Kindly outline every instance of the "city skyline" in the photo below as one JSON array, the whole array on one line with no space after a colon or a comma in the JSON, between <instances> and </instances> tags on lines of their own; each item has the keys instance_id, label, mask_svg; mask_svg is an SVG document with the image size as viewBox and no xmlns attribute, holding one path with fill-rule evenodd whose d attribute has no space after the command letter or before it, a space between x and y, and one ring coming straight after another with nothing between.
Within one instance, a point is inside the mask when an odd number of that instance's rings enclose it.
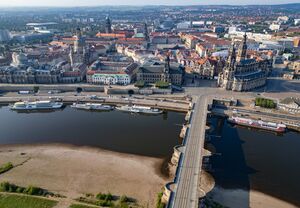
<instances>
[{"instance_id":1,"label":"city skyline","mask_svg":"<svg viewBox=\"0 0 300 208\"><path fill-rule=\"evenodd\" d=\"M77 1L69 0L47 0L43 1L35 0L29 0L24 2L23 0L13 0L9 1L5 0L0 2L0 7L13 6L42 6L61 7L84 6L101 6L132 5L140 6L147 5L257 5L269 5L280 4L297 3L300 1L296 0L288 0L290 1L282 0L272 0L274 1L268 0L263 1L253 0L243 0L239 1L231 0L221 0L223 1L216 0L212 0L208 2L203 1L199 0L188 0L183 3L179 0L169 1L171 0L151 0L146 3L142 1L134 0L129 0L124 3L124 1L118 0L104 1L106 0L75 0Z\"/></svg>"}]
</instances>

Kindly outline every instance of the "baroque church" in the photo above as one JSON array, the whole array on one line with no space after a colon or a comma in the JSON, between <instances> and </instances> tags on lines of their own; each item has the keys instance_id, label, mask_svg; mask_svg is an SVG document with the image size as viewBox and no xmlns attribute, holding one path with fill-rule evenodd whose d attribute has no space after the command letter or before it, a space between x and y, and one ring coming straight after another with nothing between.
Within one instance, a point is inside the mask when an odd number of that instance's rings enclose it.
<instances>
[{"instance_id":1,"label":"baroque church","mask_svg":"<svg viewBox=\"0 0 300 208\"><path fill-rule=\"evenodd\" d=\"M76 31L75 39L73 49L71 46L69 56L71 66L73 66L77 63L82 63L87 65L90 64L91 60L91 50L89 46L90 45L86 45L85 39L82 35L80 28L77 28Z\"/></svg>"},{"instance_id":2,"label":"baroque church","mask_svg":"<svg viewBox=\"0 0 300 208\"><path fill-rule=\"evenodd\" d=\"M272 66L271 61L267 60L258 60L254 58L247 59L247 35L245 34L242 42L239 46L236 54L236 46L233 42L229 50L228 58L226 62L225 66L222 71L218 76L218 86L222 88L227 90L238 91L247 91L264 86L266 83L267 77Z\"/></svg>"}]
</instances>

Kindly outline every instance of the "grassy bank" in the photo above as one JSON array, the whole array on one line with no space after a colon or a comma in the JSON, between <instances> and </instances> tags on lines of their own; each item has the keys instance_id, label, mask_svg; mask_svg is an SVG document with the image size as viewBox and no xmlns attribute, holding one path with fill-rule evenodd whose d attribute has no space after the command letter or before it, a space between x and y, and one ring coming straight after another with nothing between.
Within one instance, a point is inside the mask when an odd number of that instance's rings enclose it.
<instances>
[{"instance_id":1,"label":"grassy bank","mask_svg":"<svg viewBox=\"0 0 300 208\"><path fill-rule=\"evenodd\" d=\"M0 207L7 208L50 208L54 207L57 203L56 201L28 196L12 195L0 194Z\"/></svg>"},{"instance_id":2,"label":"grassy bank","mask_svg":"<svg viewBox=\"0 0 300 208\"><path fill-rule=\"evenodd\" d=\"M115 208L135 208L140 207L136 202L136 200L132 198L128 198L127 196L123 195L124 196L119 196L113 195L109 193L105 194L106 193L100 193L95 196L93 195L95 194L86 194L85 197L80 197L76 199L79 202L88 204L96 206L106 207ZM72 205L74 206L70 208L77 208L77 207L81 208L81 205Z\"/></svg>"},{"instance_id":3,"label":"grassy bank","mask_svg":"<svg viewBox=\"0 0 300 208\"><path fill-rule=\"evenodd\" d=\"M94 206L83 205L79 204L73 204L68 208L94 208Z\"/></svg>"}]
</instances>

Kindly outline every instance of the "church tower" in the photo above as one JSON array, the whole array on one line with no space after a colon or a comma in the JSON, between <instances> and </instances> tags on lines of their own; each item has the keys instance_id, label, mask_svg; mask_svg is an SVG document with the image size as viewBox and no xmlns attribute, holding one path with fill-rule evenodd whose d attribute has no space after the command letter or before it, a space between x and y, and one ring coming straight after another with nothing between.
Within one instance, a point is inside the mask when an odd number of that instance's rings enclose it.
<instances>
[{"instance_id":1,"label":"church tower","mask_svg":"<svg viewBox=\"0 0 300 208\"><path fill-rule=\"evenodd\" d=\"M80 28L77 28L76 31L75 39L74 44L74 53L82 53L83 51L84 46L85 48L85 41L83 37L82 38L82 34Z\"/></svg>"},{"instance_id":2,"label":"church tower","mask_svg":"<svg viewBox=\"0 0 300 208\"><path fill-rule=\"evenodd\" d=\"M236 51L234 42L232 42L231 46L228 51L228 58L226 63L226 67L229 67L227 68L231 67L231 69L234 65L236 61Z\"/></svg>"},{"instance_id":3,"label":"church tower","mask_svg":"<svg viewBox=\"0 0 300 208\"><path fill-rule=\"evenodd\" d=\"M165 60L165 64L164 71L162 79L164 80L161 80L165 82L169 82L171 81L170 76L170 57L168 53L167 56Z\"/></svg>"},{"instance_id":4,"label":"church tower","mask_svg":"<svg viewBox=\"0 0 300 208\"><path fill-rule=\"evenodd\" d=\"M144 26L144 36L146 41L148 42L149 41L149 37L147 24L145 21Z\"/></svg>"},{"instance_id":5,"label":"church tower","mask_svg":"<svg viewBox=\"0 0 300 208\"><path fill-rule=\"evenodd\" d=\"M111 22L110 18L108 17L110 16L107 16L105 22L105 31L108 35L108 33L112 33Z\"/></svg>"},{"instance_id":6,"label":"church tower","mask_svg":"<svg viewBox=\"0 0 300 208\"><path fill-rule=\"evenodd\" d=\"M244 35L243 41L239 47L238 52L237 58L237 62L239 62L243 60L245 60L247 51L247 38L246 31Z\"/></svg>"},{"instance_id":7,"label":"church tower","mask_svg":"<svg viewBox=\"0 0 300 208\"><path fill-rule=\"evenodd\" d=\"M73 49L70 45L69 52L69 54L70 64L72 68L74 64L74 58Z\"/></svg>"},{"instance_id":8,"label":"church tower","mask_svg":"<svg viewBox=\"0 0 300 208\"><path fill-rule=\"evenodd\" d=\"M165 60L165 73L169 73L170 69L170 58L169 54L168 54Z\"/></svg>"},{"instance_id":9,"label":"church tower","mask_svg":"<svg viewBox=\"0 0 300 208\"><path fill-rule=\"evenodd\" d=\"M225 68L224 69L222 75L223 76L219 78L218 83L221 86L226 89L231 89L233 83L234 77L235 68L236 58L236 51L234 41L229 49L228 57Z\"/></svg>"}]
</instances>

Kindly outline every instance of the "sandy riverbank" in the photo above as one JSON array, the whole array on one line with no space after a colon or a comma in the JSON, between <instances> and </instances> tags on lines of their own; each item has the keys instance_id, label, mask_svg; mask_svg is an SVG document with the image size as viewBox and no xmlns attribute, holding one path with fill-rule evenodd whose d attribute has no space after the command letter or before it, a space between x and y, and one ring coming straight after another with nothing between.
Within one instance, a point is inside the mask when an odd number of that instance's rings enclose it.
<instances>
[{"instance_id":1,"label":"sandy riverbank","mask_svg":"<svg viewBox=\"0 0 300 208\"><path fill-rule=\"evenodd\" d=\"M277 208L296 208L298 207L289 203L276 198L265 194L263 193L251 190L250 193L250 207L253 208L264 208L268 207Z\"/></svg>"},{"instance_id":2,"label":"sandy riverbank","mask_svg":"<svg viewBox=\"0 0 300 208\"><path fill-rule=\"evenodd\" d=\"M125 194L138 200L139 203L145 206L154 207L156 196L163 186L168 180L159 174L159 168L163 160L161 159L125 154L90 148L85 148L57 145L41 145L31 146L4 146L0 147L0 164L11 162L18 164L26 160L25 164L14 168L0 177L0 181L8 181L22 186L33 185L41 187L57 193L61 193L69 198L74 198L79 196L84 193L110 192L114 194L121 195Z\"/></svg>"},{"instance_id":3,"label":"sandy riverbank","mask_svg":"<svg viewBox=\"0 0 300 208\"><path fill-rule=\"evenodd\" d=\"M232 208L287 208L294 208L298 207L294 205L282 200L269 195L264 194L264 193L253 190L247 191L239 189L233 190L229 190L227 189L225 190L219 187L215 187L212 191L213 192L208 193L208 197L214 201L219 203L224 206Z\"/></svg>"}]
</instances>

